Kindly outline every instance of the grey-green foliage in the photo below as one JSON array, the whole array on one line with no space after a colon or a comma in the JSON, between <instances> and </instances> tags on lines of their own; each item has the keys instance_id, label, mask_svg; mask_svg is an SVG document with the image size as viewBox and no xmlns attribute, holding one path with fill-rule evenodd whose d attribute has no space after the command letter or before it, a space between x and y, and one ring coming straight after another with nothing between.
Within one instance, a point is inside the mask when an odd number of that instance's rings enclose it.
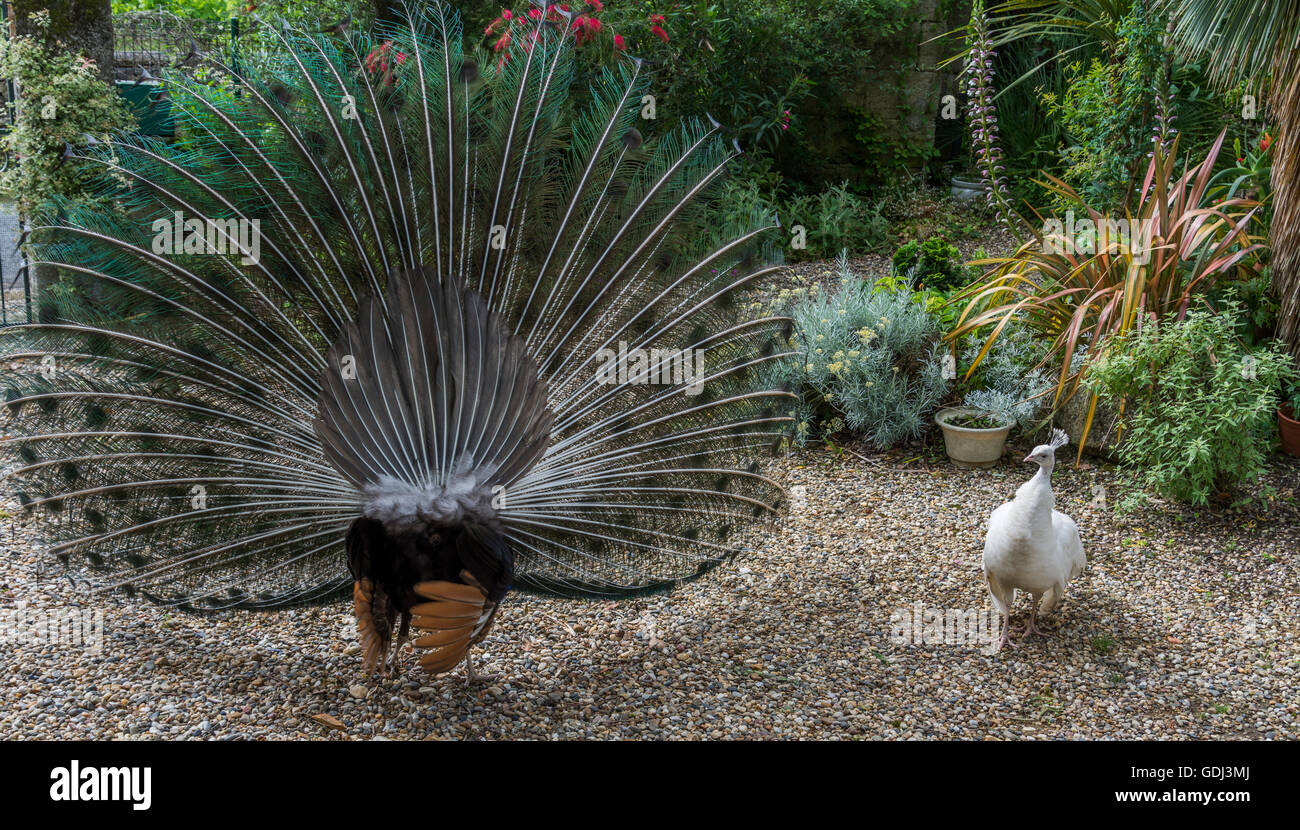
<instances>
[{"instance_id":1,"label":"grey-green foliage","mask_svg":"<svg viewBox=\"0 0 1300 830\"><path fill-rule=\"evenodd\" d=\"M876 448L887 448L922 433L929 416L948 388L942 374L937 321L908 291L864 281L850 270L843 252L838 261L840 285L834 293L816 290L796 299L789 311L794 320L793 349L799 356L779 366L777 380L798 394L796 439L800 444L848 428Z\"/></svg>"},{"instance_id":2,"label":"grey-green foliage","mask_svg":"<svg viewBox=\"0 0 1300 830\"><path fill-rule=\"evenodd\" d=\"M980 366L977 387L964 396L964 404L1014 420L1024 430L1040 415L1048 399L1045 394L1056 384L1048 371L1038 365L1042 357L1042 349L1031 331L1023 325L1013 322L1006 327ZM984 342L973 337L962 352L963 361L967 366L974 361Z\"/></svg>"}]
</instances>

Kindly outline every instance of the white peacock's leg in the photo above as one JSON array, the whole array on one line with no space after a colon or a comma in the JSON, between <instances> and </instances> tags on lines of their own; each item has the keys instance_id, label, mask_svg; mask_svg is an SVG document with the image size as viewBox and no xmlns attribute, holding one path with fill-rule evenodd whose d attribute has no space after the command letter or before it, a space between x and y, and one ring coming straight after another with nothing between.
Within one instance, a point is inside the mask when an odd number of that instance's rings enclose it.
<instances>
[{"instance_id":1,"label":"white peacock's leg","mask_svg":"<svg viewBox=\"0 0 1300 830\"><path fill-rule=\"evenodd\" d=\"M1031 594L1031 615L1023 630L1018 633L1022 639L1027 637L1031 634L1037 634L1045 636L1047 635L1035 626L1037 610L1041 595L1035 595Z\"/></svg>"},{"instance_id":2,"label":"white peacock's leg","mask_svg":"<svg viewBox=\"0 0 1300 830\"><path fill-rule=\"evenodd\" d=\"M1019 645L1010 639L1011 628L1010 625L1010 608L1009 604L1005 606L1002 617L1002 632L995 649L995 653L1001 650L1003 646L1010 646L1015 649Z\"/></svg>"}]
</instances>

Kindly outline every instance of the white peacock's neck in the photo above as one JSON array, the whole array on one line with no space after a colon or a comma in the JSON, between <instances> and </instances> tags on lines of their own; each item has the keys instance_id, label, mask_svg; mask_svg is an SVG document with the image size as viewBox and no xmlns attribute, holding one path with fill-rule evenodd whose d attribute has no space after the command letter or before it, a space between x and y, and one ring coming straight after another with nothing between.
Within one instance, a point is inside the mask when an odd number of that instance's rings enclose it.
<instances>
[{"instance_id":1,"label":"white peacock's neck","mask_svg":"<svg viewBox=\"0 0 1300 830\"><path fill-rule=\"evenodd\" d=\"M1054 496L1050 482L1052 468L1047 466L1040 466L1035 475L1018 489L1016 499L1026 505L1031 511L1045 502L1050 506L1054 504Z\"/></svg>"}]
</instances>

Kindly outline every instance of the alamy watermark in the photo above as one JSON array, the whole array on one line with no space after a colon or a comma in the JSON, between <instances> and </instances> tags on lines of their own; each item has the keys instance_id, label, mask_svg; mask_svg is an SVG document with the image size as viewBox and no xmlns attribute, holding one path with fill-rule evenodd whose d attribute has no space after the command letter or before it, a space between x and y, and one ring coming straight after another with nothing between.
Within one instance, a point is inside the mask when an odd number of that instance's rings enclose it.
<instances>
[{"instance_id":1,"label":"alamy watermark","mask_svg":"<svg viewBox=\"0 0 1300 830\"><path fill-rule=\"evenodd\" d=\"M260 219L212 219L185 218L183 211L175 211L172 217L164 217L154 220L151 227L155 234L152 244L152 250L155 254L166 255L188 254L192 255L213 254L219 255L238 254L243 265L256 265L260 259Z\"/></svg>"},{"instance_id":2,"label":"alamy watermark","mask_svg":"<svg viewBox=\"0 0 1300 830\"><path fill-rule=\"evenodd\" d=\"M104 636L104 613L102 609L69 607L31 608L23 601L18 601L13 608L0 608L0 645L18 645L35 644L84 649L90 653L97 655L102 653Z\"/></svg>"},{"instance_id":3,"label":"alamy watermark","mask_svg":"<svg viewBox=\"0 0 1300 830\"><path fill-rule=\"evenodd\" d=\"M704 364L705 350L691 348L676 350L653 348L629 348L625 341L619 341L618 349L602 348L596 355L601 362L597 370L597 382L606 385L626 384L667 385L685 385L685 395L696 396L702 390L705 370Z\"/></svg>"},{"instance_id":4,"label":"alamy watermark","mask_svg":"<svg viewBox=\"0 0 1300 830\"><path fill-rule=\"evenodd\" d=\"M1140 264L1146 264L1150 259L1152 228L1150 222L1142 222L1137 219L1105 217L1100 221L1095 221L1091 218L1076 219L1073 210L1068 210L1064 219L1054 218L1045 220L1042 229L1042 244L1044 252L1059 255L1110 253L1127 253Z\"/></svg>"},{"instance_id":5,"label":"alamy watermark","mask_svg":"<svg viewBox=\"0 0 1300 830\"><path fill-rule=\"evenodd\" d=\"M890 641L895 645L934 645L985 646L991 651L1001 636L1001 615L988 608L970 609L926 607L920 600L911 605L898 608L890 615Z\"/></svg>"}]
</instances>

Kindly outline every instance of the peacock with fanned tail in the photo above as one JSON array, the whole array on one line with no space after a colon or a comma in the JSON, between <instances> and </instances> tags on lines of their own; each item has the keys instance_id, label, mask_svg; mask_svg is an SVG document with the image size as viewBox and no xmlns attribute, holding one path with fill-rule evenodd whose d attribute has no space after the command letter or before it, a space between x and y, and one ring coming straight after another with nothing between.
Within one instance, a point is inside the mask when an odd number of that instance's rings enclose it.
<instances>
[{"instance_id":1,"label":"peacock with fanned tail","mask_svg":"<svg viewBox=\"0 0 1300 830\"><path fill-rule=\"evenodd\" d=\"M180 74L167 79L184 139L170 144L130 135L73 147L68 156L98 188L96 206L53 203L29 233L33 267L59 276L41 286L38 321L3 331L4 384L19 501L50 518L50 555L103 590L120 589L189 610L276 607L353 598L366 669L388 669L413 627L422 666L443 673L466 661L512 587L571 596L619 597L664 588L705 573L740 548L745 527L780 510L783 493L756 461L786 435L790 396L761 384L768 364L785 357L788 320L743 318L740 302L769 272L770 219L758 216L719 244L715 183L738 150L711 120L647 139L640 116L647 71L635 58L601 71L579 91L568 14L541 6L541 15L516 22L512 48L491 56L467 53L455 14L433 7L372 35L277 33L278 46L257 63L206 84Z\"/></svg>"}]
</instances>

